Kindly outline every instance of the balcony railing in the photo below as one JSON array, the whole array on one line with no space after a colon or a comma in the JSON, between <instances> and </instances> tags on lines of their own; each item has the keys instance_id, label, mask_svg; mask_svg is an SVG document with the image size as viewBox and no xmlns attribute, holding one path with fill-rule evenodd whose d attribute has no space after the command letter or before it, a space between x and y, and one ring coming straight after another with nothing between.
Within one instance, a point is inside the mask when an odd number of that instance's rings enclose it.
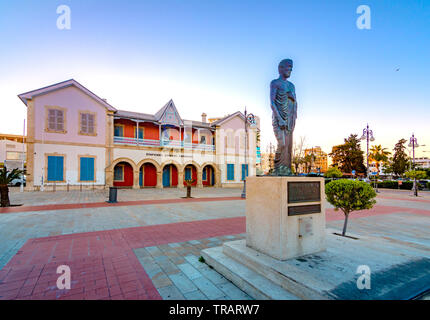
<instances>
[{"instance_id":1,"label":"balcony railing","mask_svg":"<svg viewBox=\"0 0 430 320\"><path fill-rule=\"evenodd\" d=\"M191 149L205 151L215 151L215 146L206 144L188 143L183 141L175 140L163 140L141 139L125 137L120 137L114 136L114 142L115 144L139 146L159 147L178 148Z\"/></svg>"}]
</instances>

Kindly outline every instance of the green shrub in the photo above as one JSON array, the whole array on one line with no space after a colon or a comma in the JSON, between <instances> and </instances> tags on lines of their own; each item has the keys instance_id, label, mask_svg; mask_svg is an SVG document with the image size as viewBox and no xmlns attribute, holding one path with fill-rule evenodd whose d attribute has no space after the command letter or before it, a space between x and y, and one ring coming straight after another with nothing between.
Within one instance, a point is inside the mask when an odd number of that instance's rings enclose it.
<instances>
[{"instance_id":1,"label":"green shrub","mask_svg":"<svg viewBox=\"0 0 430 320\"><path fill-rule=\"evenodd\" d=\"M341 180L336 180L329 183L325 186L325 190L328 202L334 206L336 210L341 210L345 215L345 220L342 235L345 236L349 214L354 211L367 209L371 209L376 202L374 199L376 197L376 193L372 187L366 182L346 179L339 179Z\"/></svg>"},{"instance_id":2,"label":"green shrub","mask_svg":"<svg viewBox=\"0 0 430 320\"><path fill-rule=\"evenodd\" d=\"M327 172L323 175L327 178L341 178L343 175L341 171L338 167L332 167L327 170Z\"/></svg>"},{"instance_id":3,"label":"green shrub","mask_svg":"<svg viewBox=\"0 0 430 320\"><path fill-rule=\"evenodd\" d=\"M430 190L430 182L427 182L426 186L428 187L426 188Z\"/></svg>"},{"instance_id":4,"label":"green shrub","mask_svg":"<svg viewBox=\"0 0 430 320\"><path fill-rule=\"evenodd\" d=\"M378 188L397 189L408 190L412 190L413 184L413 182L411 181L403 181L400 187L397 181L392 181L386 180L388 181L378 182Z\"/></svg>"}]
</instances>

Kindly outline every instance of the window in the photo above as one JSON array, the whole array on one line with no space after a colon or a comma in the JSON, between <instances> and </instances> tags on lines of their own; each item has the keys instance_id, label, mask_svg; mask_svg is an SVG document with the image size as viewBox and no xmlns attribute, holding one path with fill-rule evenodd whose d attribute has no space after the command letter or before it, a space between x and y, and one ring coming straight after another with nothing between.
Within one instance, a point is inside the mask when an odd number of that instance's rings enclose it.
<instances>
[{"instance_id":1,"label":"window","mask_svg":"<svg viewBox=\"0 0 430 320\"><path fill-rule=\"evenodd\" d=\"M208 180L207 179L207 168L206 166L203 170L202 179L204 181Z\"/></svg>"},{"instance_id":2,"label":"window","mask_svg":"<svg viewBox=\"0 0 430 320\"><path fill-rule=\"evenodd\" d=\"M115 125L114 128L114 136L119 137L123 137L124 135L124 126L122 125Z\"/></svg>"},{"instance_id":3,"label":"window","mask_svg":"<svg viewBox=\"0 0 430 320\"><path fill-rule=\"evenodd\" d=\"M200 139L200 144L206 144L206 136L201 136Z\"/></svg>"},{"instance_id":4,"label":"window","mask_svg":"<svg viewBox=\"0 0 430 320\"><path fill-rule=\"evenodd\" d=\"M6 154L6 160L23 160L23 153L21 152L7 151Z\"/></svg>"},{"instance_id":5,"label":"window","mask_svg":"<svg viewBox=\"0 0 430 320\"><path fill-rule=\"evenodd\" d=\"M139 128L138 139L144 139L144 128L140 127ZM137 138L137 127L135 127L135 138Z\"/></svg>"},{"instance_id":6,"label":"window","mask_svg":"<svg viewBox=\"0 0 430 320\"><path fill-rule=\"evenodd\" d=\"M79 180L83 182L88 182L95 181L95 158L93 157L81 157L79 158L80 164L80 175Z\"/></svg>"},{"instance_id":7,"label":"window","mask_svg":"<svg viewBox=\"0 0 430 320\"><path fill-rule=\"evenodd\" d=\"M170 128L167 128L162 131L162 136L163 140L173 140L173 136L171 136Z\"/></svg>"},{"instance_id":8,"label":"window","mask_svg":"<svg viewBox=\"0 0 430 320\"><path fill-rule=\"evenodd\" d=\"M245 180L246 177L248 177L248 165L246 164L242 164L242 179L241 179L242 181Z\"/></svg>"},{"instance_id":9,"label":"window","mask_svg":"<svg viewBox=\"0 0 430 320\"><path fill-rule=\"evenodd\" d=\"M47 159L47 181L50 182L60 182L64 181L64 156L48 156Z\"/></svg>"},{"instance_id":10,"label":"window","mask_svg":"<svg viewBox=\"0 0 430 320\"><path fill-rule=\"evenodd\" d=\"M227 180L234 180L234 164L227 164Z\"/></svg>"},{"instance_id":11,"label":"window","mask_svg":"<svg viewBox=\"0 0 430 320\"><path fill-rule=\"evenodd\" d=\"M46 131L51 132L58 132L65 133L65 109L57 107L47 107L47 118Z\"/></svg>"},{"instance_id":12,"label":"window","mask_svg":"<svg viewBox=\"0 0 430 320\"><path fill-rule=\"evenodd\" d=\"M122 165L116 165L114 169L114 181L120 181L120 182L124 181L124 166Z\"/></svg>"},{"instance_id":13,"label":"window","mask_svg":"<svg viewBox=\"0 0 430 320\"><path fill-rule=\"evenodd\" d=\"M192 180L192 168L188 167L186 168L185 169L185 180Z\"/></svg>"},{"instance_id":14,"label":"window","mask_svg":"<svg viewBox=\"0 0 430 320\"><path fill-rule=\"evenodd\" d=\"M95 117L95 113L85 112L80 112L80 132L78 133L85 135L95 135L96 133L95 123L96 119Z\"/></svg>"}]
</instances>

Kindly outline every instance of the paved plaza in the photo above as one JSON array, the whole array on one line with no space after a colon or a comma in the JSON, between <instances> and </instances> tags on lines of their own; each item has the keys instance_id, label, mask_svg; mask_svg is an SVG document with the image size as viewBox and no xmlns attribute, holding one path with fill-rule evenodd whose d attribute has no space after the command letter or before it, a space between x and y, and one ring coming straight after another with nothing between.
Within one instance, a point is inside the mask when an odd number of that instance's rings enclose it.
<instances>
[{"instance_id":1,"label":"paved plaza","mask_svg":"<svg viewBox=\"0 0 430 320\"><path fill-rule=\"evenodd\" d=\"M251 298L205 264L198 261L202 249L220 245L224 242L243 238L245 231L245 201L240 199L241 189L228 189L206 188L193 190L194 199L182 199L186 190L168 189L119 190L119 204L111 205L106 203L107 191L19 193L18 189L11 192L12 204L23 202L24 206L0 210L0 299L247 299ZM408 191L382 190L377 199L377 205L371 210L351 214L348 231L359 236L371 235L380 237L430 253L430 192L420 192L420 198L412 197ZM62 264L70 266L72 274L72 290L63 291L56 289L56 268ZM343 215L327 206L327 227L339 230L343 227Z\"/></svg>"}]
</instances>

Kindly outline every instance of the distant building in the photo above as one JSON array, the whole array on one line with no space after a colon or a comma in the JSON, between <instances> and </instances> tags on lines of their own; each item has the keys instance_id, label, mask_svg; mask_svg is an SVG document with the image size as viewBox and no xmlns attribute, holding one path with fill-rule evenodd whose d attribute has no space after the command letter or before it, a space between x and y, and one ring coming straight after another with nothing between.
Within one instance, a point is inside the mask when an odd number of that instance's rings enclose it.
<instances>
[{"instance_id":1,"label":"distant building","mask_svg":"<svg viewBox=\"0 0 430 320\"><path fill-rule=\"evenodd\" d=\"M26 156L26 146L22 143L25 137L17 135L7 134L0 134L0 168L4 165L10 170L11 169L17 168L21 169L22 165L22 160L26 161L25 160Z\"/></svg>"},{"instance_id":2,"label":"distant building","mask_svg":"<svg viewBox=\"0 0 430 320\"><path fill-rule=\"evenodd\" d=\"M316 147L309 148L304 150L304 155L305 157L312 154L316 157L315 158L311 165L311 169L310 172L319 173L325 173L328 169L328 154L323 151L322 150L320 146L314 146ZM303 168L305 165L302 168L302 172L306 172L305 168Z\"/></svg>"},{"instance_id":3,"label":"distant building","mask_svg":"<svg viewBox=\"0 0 430 320\"><path fill-rule=\"evenodd\" d=\"M426 157L421 157L419 158L415 158L415 161L416 167L421 168L425 168L423 169L430 168L430 158Z\"/></svg>"}]
</instances>

